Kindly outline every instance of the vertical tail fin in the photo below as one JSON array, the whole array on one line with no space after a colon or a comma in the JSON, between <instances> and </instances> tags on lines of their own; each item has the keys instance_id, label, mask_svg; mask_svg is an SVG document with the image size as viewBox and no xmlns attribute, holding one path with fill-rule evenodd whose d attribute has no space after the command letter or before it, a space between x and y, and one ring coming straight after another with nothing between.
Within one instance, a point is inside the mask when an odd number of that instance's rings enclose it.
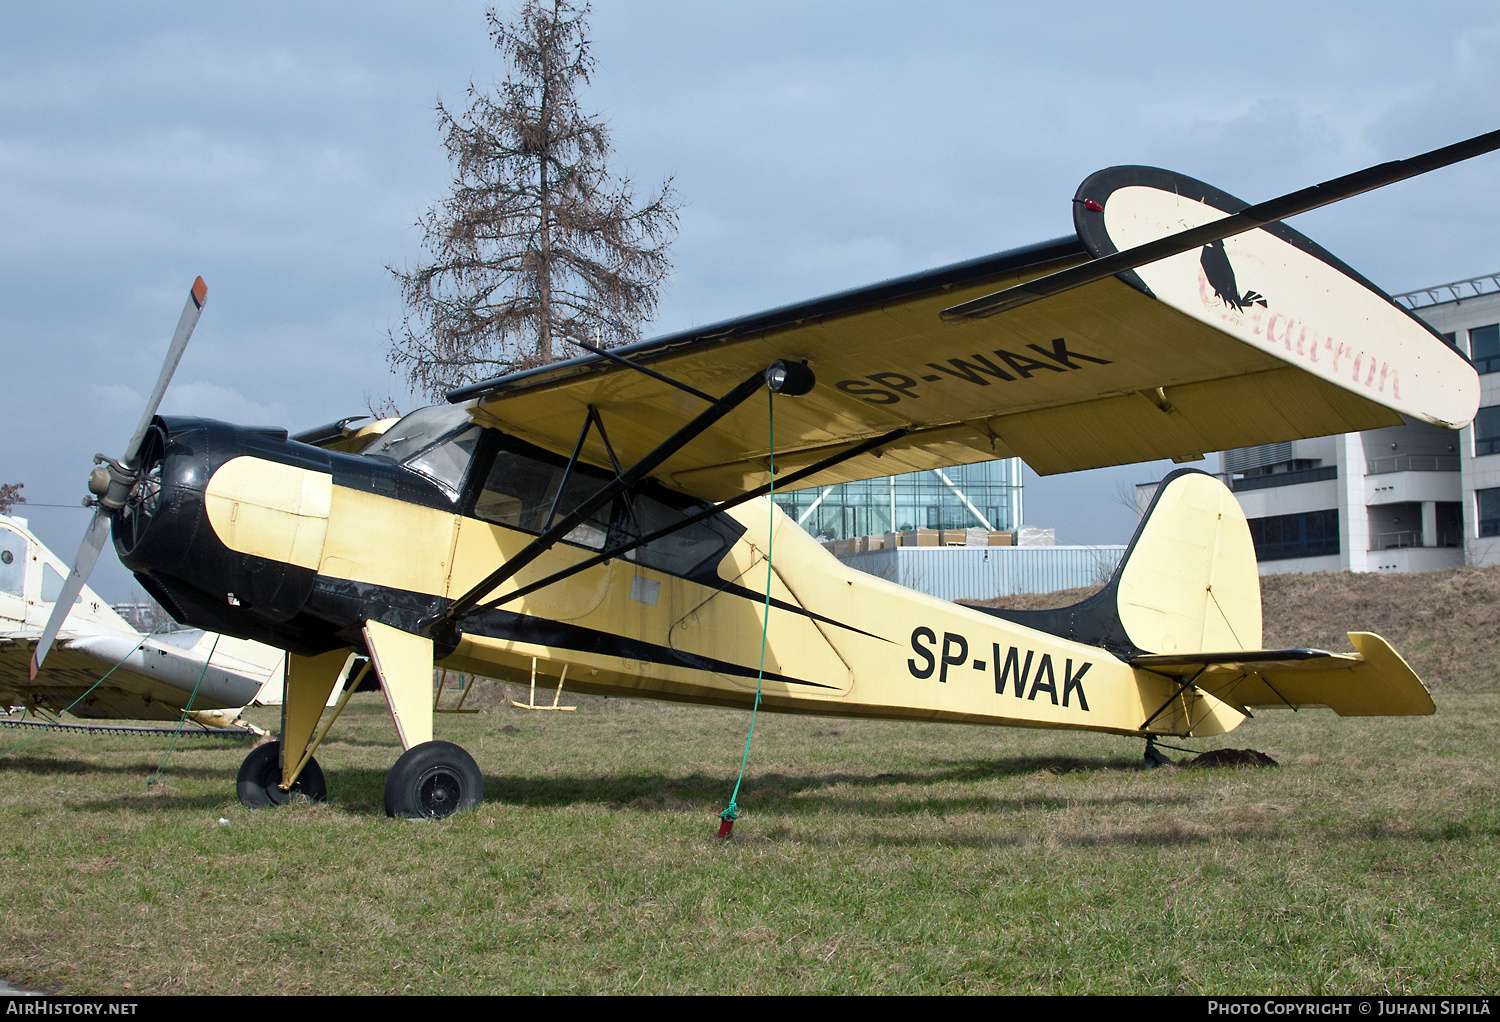
<instances>
[{"instance_id":1,"label":"vertical tail fin","mask_svg":"<svg viewBox=\"0 0 1500 1022\"><path fill-rule=\"evenodd\" d=\"M1259 649L1263 638L1258 569L1246 519L1232 493L1215 477L1193 469L1178 470L1163 480L1113 577L1099 593L1072 607L1041 611L987 610L997 616L1059 636L1104 647L1124 659L1146 653L1180 654Z\"/></svg>"}]
</instances>

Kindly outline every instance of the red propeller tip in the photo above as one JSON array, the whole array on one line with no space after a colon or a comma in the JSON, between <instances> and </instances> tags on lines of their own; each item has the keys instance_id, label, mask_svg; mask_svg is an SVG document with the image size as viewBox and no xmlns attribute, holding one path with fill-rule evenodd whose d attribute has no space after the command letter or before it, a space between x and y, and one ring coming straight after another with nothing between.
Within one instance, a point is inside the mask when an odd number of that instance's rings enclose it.
<instances>
[{"instance_id":1,"label":"red propeller tip","mask_svg":"<svg viewBox=\"0 0 1500 1022\"><path fill-rule=\"evenodd\" d=\"M201 309L203 304L206 299L207 287L202 277L198 275L193 284L191 290L191 294L195 305Z\"/></svg>"}]
</instances>

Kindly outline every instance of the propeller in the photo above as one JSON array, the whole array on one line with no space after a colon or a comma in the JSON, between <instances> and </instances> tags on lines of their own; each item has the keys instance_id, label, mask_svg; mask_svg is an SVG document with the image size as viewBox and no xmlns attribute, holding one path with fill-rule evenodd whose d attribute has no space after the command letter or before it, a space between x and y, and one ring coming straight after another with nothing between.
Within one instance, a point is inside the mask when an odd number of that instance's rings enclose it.
<instances>
[{"instance_id":1,"label":"propeller","mask_svg":"<svg viewBox=\"0 0 1500 1022\"><path fill-rule=\"evenodd\" d=\"M91 573L108 535L111 516L131 503L154 502L156 482L138 470L137 458L148 429L200 316L208 290L200 275L194 281L158 377L143 414L121 458L117 461L100 454L95 456L96 467L89 476L89 489L98 499L93 503L96 509L68 576L40 638L30 665L30 678L34 680L71 609Z\"/></svg>"}]
</instances>

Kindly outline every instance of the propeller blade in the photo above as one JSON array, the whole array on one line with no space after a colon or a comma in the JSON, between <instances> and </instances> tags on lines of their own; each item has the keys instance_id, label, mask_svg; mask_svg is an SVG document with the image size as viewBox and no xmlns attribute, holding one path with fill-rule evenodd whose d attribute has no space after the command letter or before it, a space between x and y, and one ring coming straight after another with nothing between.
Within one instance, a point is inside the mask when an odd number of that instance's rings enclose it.
<instances>
[{"instance_id":1,"label":"propeller blade","mask_svg":"<svg viewBox=\"0 0 1500 1022\"><path fill-rule=\"evenodd\" d=\"M34 680L70 611L91 573L110 531L110 512L102 506L97 509L73 563L72 569L57 599L30 664L29 677ZM121 463L131 470L147 430L180 361L206 301L207 287L200 275L194 281L145 411L128 444ZM111 494L123 484L111 483ZM122 489L118 496L122 504L125 494Z\"/></svg>"},{"instance_id":2,"label":"propeller blade","mask_svg":"<svg viewBox=\"0 0 1500 1022\"><path fill-rule=\"evenodd\" d=\"M30 679L34 680L60 629L91 572L109 533L110 517L104 508L97 509L74 561L72 569L57 599L34 654L29 671Z\"/></svg>"},{"instance_id":3,"label":"propeller blade","mask_svg":"<svg viewBox=\"0 0 1500 1022\"><path fill-rule=\"evenodd\" d=\"M197 323L206 300L207 287L200 275L195 279L167 353L164 363L143 415L121 459L123 464L134 467L134 460L166 389L180 361L189 339Z\"/></svg>"}]
</instances>

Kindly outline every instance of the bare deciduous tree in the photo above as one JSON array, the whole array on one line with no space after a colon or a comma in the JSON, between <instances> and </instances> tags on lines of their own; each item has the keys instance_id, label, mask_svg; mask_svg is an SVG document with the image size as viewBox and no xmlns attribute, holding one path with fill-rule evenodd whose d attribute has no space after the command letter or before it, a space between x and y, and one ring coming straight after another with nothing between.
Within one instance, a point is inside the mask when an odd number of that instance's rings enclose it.
<instances>
[{"instance_id":1,"label":"bare deciduous tree","mask_svg":"<svg viewBox=\"0 0 1500 1022\"><path fill-rule=\"evenodd\" d=\"M15 505L27 503L25 498L20 495L20 490L24 487L24 483L14 483L12 484L0 484L0 514L9 514Z\"/></svg>"},{"instance_id":2,"label":"bare deciduous tree","mask_svg":"<svg viewBox=\"0 0 1500 1022\"><path fill-rule=\"evenodd\" d=\"M491 93L469 84L467 109L456 117L440 101L437 116L455 176L452 192L419 220L430 261L412 270L389 268L400 284L408 311L399 329L392 331L388 361L416 392L436 396L447 389L576 354L564 337L613 346L635 340L656 309L660 284L671 267L665 250L676 229L677 205L669 177L653 200L637 208L629 180L611 178L605 163L612 150L604 123L580 111L577 91L588 83L594 66L586 33L589 7L568 0L527 0L512 22L504 23L490 10L491 37L510 67L506 79Z\"/></svg>"}]
</instances>

